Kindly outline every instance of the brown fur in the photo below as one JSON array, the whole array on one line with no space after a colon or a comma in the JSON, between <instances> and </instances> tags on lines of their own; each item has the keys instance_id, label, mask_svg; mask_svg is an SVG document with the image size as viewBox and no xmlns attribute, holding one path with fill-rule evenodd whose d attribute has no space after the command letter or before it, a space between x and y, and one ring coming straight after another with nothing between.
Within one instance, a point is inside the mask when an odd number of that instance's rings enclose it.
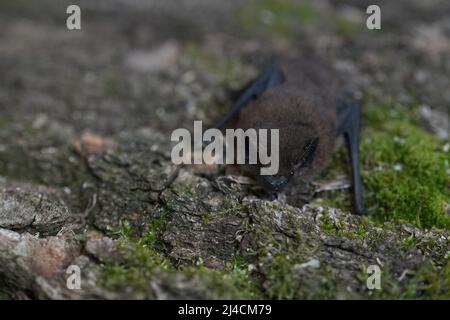
<instances>
[{"instance_id":1,"label":"brown fur","mask_svg":"<svg viewBox=\"0 0 450 320\"><path fill-rule=\"evenodd\" d=\"M294 176L300 176L304 179L311 178L325 167L333 153L336 136L336 108L340 95L344 91L342 84L333 69L329 67L322 61L312 61L308 59L306 63L298 62L289 62L282 65L286 80L283 84L268 90L241 111L235 127L245 129L251 128L260 129L280 129L280 166L279 175L289 175L293 167L302 157L305 144L313 139L318 138L318 143L313 160L310 166L296 172Z\"/></svg>"}]
</instances>

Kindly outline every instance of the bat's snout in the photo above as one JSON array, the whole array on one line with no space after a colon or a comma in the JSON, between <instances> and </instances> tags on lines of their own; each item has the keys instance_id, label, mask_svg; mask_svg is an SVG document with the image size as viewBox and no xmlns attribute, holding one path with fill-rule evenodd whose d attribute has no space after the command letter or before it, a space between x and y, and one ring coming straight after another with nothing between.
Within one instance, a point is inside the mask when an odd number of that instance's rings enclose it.
<instances>
[{"instance_id":1,"label":"bat's snout","mask_svg":"<svg viewBox=\"0 0 450 320\"><path fill-rule=\"evenodd\" d=\"M279 191L280 190L285 186L286 186L289 181L287 177L279 175L274 175L272 176L269 175L265 176L261 176L261 180L263 181L264 186L268 189L275 191Z\"/></svg>"}]
</instances>

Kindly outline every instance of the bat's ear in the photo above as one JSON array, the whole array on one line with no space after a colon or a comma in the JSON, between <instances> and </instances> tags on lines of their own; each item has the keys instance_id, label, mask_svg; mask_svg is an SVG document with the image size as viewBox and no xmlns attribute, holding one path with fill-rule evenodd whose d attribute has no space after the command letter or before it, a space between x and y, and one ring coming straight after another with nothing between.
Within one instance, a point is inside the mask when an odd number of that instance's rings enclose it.
<instances>
[{"instance_id":1,"label":"bat's ear","mask_svg":"<svg viewBox=\"0 0 450 320\"><path fill-rule=\"evenodd\" d=\"M294 170L299 170L299 169L308 167L312 162L315 156L315 153L319 142L319 138L317 137L307 141L307 142L303 147L302 155L299 160L294 166Z\"/></svg>"}]
</instances>

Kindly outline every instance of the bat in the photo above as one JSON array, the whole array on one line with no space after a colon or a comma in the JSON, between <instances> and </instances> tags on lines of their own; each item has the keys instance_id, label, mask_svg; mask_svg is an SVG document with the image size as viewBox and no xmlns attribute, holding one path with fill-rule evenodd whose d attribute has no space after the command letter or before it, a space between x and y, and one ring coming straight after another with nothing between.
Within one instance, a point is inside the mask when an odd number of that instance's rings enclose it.
<instances>
[{"instance_id":1,"label":"bat","mask_svg":"<svg viewBox=\"0 0 450 320\"><path fill-rule=\"evenodd\" d=\"M288 61L282 64L274 63L270 65L255 79L245 87L232 107L216 124L215 128L222 129L226 127L249 129L279 129L279 169L276 175L255 175L265 188L277 192L284 188L294 176L308 181L324 169L329 162L334 151L336 138L340 136L344 137L349 156L352 176L355 214L367 214L364 205L359 163L360 120L361 116L360 106L350 97L344 81L338 76L337 72L323 61L316 58L310 58L303 61Z\"/></svg>"}]
</instances>

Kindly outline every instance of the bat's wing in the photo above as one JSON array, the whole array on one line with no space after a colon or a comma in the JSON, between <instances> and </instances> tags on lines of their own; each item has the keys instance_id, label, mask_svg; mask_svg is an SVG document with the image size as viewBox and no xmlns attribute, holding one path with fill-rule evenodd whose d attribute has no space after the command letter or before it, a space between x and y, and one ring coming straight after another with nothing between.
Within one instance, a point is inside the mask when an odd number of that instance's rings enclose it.
<instances>
[{"instance_id":1,"label":"bat's wing","mask_svg":"<svg viewBox=\"0 0 450 320\"><path fill-rule=\"evenodd\" d=\"M354 204L356 213L361 215L364 214L368 214L364 207L364 203L360 171L359 162L360 125L361 115L360 106L354 102L344 101L337 109L337 135L343 135L346 143L351 164L354 194Z\"/></svg>"},{"instance_id":2,"label":"bat's wing","mask_svg":"<svg viewBox=\"0 0 450 320\"><path fill-rule=\"evenodd\" d=\"M273 87L277 86L281 84L285 81L285 77L279 65L275 64L272 64L264 70L264 72L258 76L255 80L251 82L237 100L235 104L231 108L226 115L222 118L216 123L215 128L221 128L229 121L239 113L250 101L257 98L267 90Z\"/></svg>"}]
</instances>

